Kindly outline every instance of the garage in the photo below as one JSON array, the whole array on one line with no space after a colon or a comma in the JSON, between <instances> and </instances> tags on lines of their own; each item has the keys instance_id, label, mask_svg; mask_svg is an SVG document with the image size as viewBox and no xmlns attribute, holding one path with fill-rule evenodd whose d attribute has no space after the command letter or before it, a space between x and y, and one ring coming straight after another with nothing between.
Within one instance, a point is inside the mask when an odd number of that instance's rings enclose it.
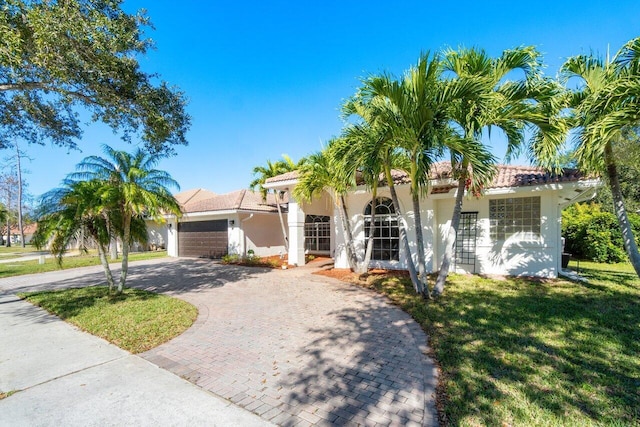
<instances>
[{"instance_id":1,"label":"garage","mask_svg":"<svg viewBox=\"0 0 640 427\"><path fill-rule=\"evenodd\" d=\"M228 253L228 222L225 218L224 220L219 220L188 222L178 223L178 255L182 257L220 258Z\"/></svg>"}]
</instances>

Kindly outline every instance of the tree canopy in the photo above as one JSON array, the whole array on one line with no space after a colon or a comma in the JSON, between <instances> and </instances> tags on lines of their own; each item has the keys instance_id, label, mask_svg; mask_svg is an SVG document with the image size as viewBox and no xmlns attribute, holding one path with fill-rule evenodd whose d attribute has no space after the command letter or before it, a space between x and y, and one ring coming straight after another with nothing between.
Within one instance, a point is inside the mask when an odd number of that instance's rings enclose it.
<instances>
[{"instance_id":1,"label":"tree canopy","mask_svg":"<svg viewBox=\"0 0 640 427\"><path fill-rule=\"evenodd\" d=\"M185 112L186 99L183 93L151 74L141 71L136 58L152 47L152 41L143 35L144 28L151 25L143 11L130 15L121 9L122 0L5 0L0 3L0 148L4 147L11 137L21 137L30 142L42 143L46 140L63 147L76 148L75 139L81 135L77 106L90 112L92 121L100 121L122 134L126 141L138 134L151 152L171 152L174 144L187 144L185 135L190 125L190 116Z\"/></svg>"}]
</instances>

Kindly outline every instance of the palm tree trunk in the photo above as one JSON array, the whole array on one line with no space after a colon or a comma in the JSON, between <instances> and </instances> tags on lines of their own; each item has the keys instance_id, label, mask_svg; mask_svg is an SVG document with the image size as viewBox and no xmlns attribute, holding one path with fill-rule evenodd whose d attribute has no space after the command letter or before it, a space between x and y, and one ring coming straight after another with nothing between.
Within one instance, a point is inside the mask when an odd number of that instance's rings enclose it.
<instances>
[{"instance_id":1,"label":"palm tree trunk","mask_svg":"<svg viewBox=\"0 0 640 427\"><path fill-rule=\"evenodd\" d=\"M366 248L365 255L363 262L359 267L358 274L364 274L368 272L370 262L374 243L375 227L376 208L377 200L377 185L374 184L372 191L372 202L371 220L368 240L366 244Z\"/></svg>"},{"instance_id":2,"label":"palm tree trunk","mask_svg":"<svg viewBox=\"0 0 640 427\"><path fill-rule=\"evenodd\" d=\"M283 235L285 250L285 251L288 255L289 249L289 247L287 234L286 229L283 218L280 204L279 199L280 201L280 197L277 191L276 192L276 204L280 222Z\"/></svg>"},{"instance_id":3,"label":"palm tree trunk","mask_svg":"<svg viewBox=\"0 0 640 427\"><path fill-rule=\"evenodd\" d=\"M635 270L639 278L640 276L640 256L631 225L628 218L620 186L618 174L613 154L611 143L607 143L604 151L608 177L614 205L614 210L618 220L623 237L624 247Z\"/></svg>"},{"instance_id":4,"label":"palm tree trunk","mask_svg":"<svg viewBox=\"0 0 640 427\"><path fill-rule=\"evenodd\" d=\"M416 293L421 294L424 292L421 281L419 280L408 242L406 230L403 221L401 220L402 215L396 191L391 172L389 167L385 166L385 174L391 195L392 200L396 214L398 217L400 237L404 250L410 277Z\"/></svg>"},{"instance_id":5,"label":"palm tree trunk","mask_svg":"<svg viewBox=\"0 0 640 427\"><path fill-rule=\"evenodd\" d=\"M129 249L131 230L131 221L132 219L130 215L125 215L123 227L124 226L122 244L123 242L122 253L122 265L121 270L120 279L117 292L118 294L122 293L125 284L128 271L128 259Z\"/></svg>"},{"instance_id":6,"label":"palm tree trunk","mask_svg":"<svg viewBox=\"0 0 640 427\"><path fill-rule=\"evenodd\" d=\"M107 248L103 244L98 242L97 243L100 261L103 267L108 285L110 295L112 293L115 286L115 284L111 270L107 258Z\"/></svg>"},{"instance_id":7,"label":"palm tree trunk","mask_svg":"<svg viewBox=\"0 0 640 427\"><path fill-rule=\"evenodd\" d=\"M416 233L417 246L418 256L417 255L418 265L419 279L421 282L421 287L423 290L423 296L428 296L429 294L428 281L426 271L426 267L423 232L422 226L418 190L412 192L412 198L414 213L414 218Z\"/></svg>"},{"instance_id":8,"label":"palm tree trunk","mask_svg":"<svg viewBox=\"0 0 640 427\"><path fill-rule=\"evenodd\" d=\"M444 290L445 282L449 272L451 261L454 255L454 247L459 226L463 199L467 174L463 172L462 176L459 179L458 186L454 208L451 223L447 234L447 238L445 244L445 250L437 279L433 291L434 296L438 296L442 294Z\"/></svg>"},{"instance_id":9,"label":"palm tree trunk","mask_svg":"<svg viewBox=\"0 0 640 427\"><path fill-rule=\"evenodd\" d=\"M353 235L346 207L346 202L342 193L339 197L339 212L341 220L345 234L346 240L345 244L347 253L348 262L351 270L354 271L358 271L358 266L356 253L353 240Z\"/></svg>"}]
</instances>

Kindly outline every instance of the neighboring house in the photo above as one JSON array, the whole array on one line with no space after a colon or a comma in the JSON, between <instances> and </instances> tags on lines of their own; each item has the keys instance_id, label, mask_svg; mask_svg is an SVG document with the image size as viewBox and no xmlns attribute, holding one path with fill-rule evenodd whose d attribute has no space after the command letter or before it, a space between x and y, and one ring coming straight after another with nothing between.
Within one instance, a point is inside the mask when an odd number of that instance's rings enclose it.
<instances>
[{"instance_id":1,"label":"neighboring house","mask_svg":"<svg viewBox=\"0 0 640 427\"><path fill-rule=\"evenodd\" d=\"M265 202L259 193L248 190L239 190L231 193L220 195L201 189L196 189L180 193L175 196L181 206L182 214L180 218L168 217L165 224L149 224L150 243L161 247L165 245L169 256L219 258L227 254L245 255L251 251L258 256L285 255L284 241L274 195L269 194ZM286 197L282 204L283 220L287 225Z\"/></svg>"},{"instance_id":2,"label":"neighboring house","mask_svg":"<svg viewBox=\"0 0 640 427\"><path fill-rule=\"evenodd\" d=\"M29 244L32 239L37 227L36 222L31 224L27 224L23 226L24 237L25 239L25 244ZM21 236L20 231L18 225L10 227L10 240L11 244L21 244ZM2 237L1 237L3 244L6 239L7 235L6 226L1 229Z\"/></svg>"},{"instance_id":3,"label":"neighboring house","mask_svg":"<svg viewBox=\"0 0 640 427\"><path fill-rule=\"evenodd\" d=\"M500 165L495 179L480 198L465 195L462 208L462 216L455 249L454 271L472 273L556 277L561 265L561 210L568 205L592 198L600 181L582 176L575 171L566 171L561 175L552 175L537 167ZM334 258L336 268L348 268L343 230L333 202L327 193L307 204L289 200L289 263L303 265L305 253L312 247L323 245ZM409 179L405 173L394 171L393 175L403 216L396 215L387 185L379 187L375 219L376 227L371 267L407 269L406 256L399 239L399 224L406 223L410 247L415 250L415 233ZM420 203L428 271L437 271L444 252L445 238L451 220L458 183L451 179L450 163L442 162L433 166L430 193ZM373 206L370 192L362 185L347 194L346 202L358 256L363 260ZM265 187L291 193L298 182L297 172L290 172L267 180ZM321 224L327 232L319 237L317 233L317 224Z\"/></svg>"}]
</instances>

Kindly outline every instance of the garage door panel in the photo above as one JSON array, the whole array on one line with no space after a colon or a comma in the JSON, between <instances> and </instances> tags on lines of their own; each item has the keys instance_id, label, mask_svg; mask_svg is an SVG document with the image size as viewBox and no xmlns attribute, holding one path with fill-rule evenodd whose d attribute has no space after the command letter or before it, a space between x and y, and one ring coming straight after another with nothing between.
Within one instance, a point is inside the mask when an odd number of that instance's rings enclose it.
<instances>
[{"instance_id":1,"label":"garage door panel","mask_svg":"<svg viewBox=\"0 0 640 427\"><path fill-rule=\"evenodd\" d=\"M189 257L220 258L228 253L228 243L227 220L217 220L215 221L209 221L187 222L178 224L178 250L179 256Z\"/></svg>"}]
</instances>

